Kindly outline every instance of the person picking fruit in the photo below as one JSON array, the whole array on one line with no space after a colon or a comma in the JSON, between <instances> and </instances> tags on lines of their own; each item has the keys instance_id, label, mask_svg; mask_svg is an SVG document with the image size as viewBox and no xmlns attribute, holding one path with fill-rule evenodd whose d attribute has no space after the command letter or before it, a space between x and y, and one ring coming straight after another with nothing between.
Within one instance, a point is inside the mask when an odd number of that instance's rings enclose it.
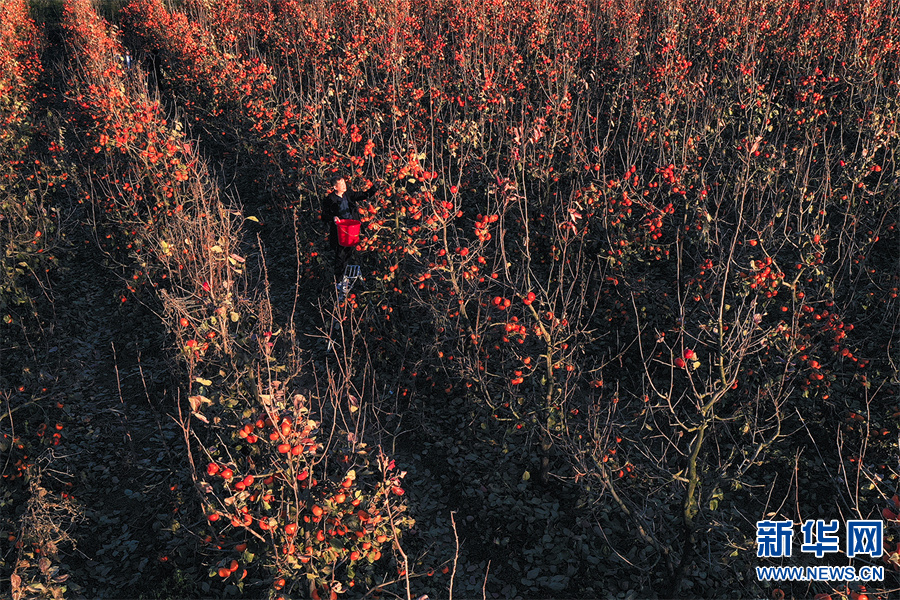
<instances>
[{"instance_id":1,"label":"person picking fruit","mask_svg":"<svg viewBox=\"0 0 900 600\"><path fill-rule=\"evenodd\" d=\"M337 281L343 276L344 270L354 252L354 246L340 246L338 239L337 224L339 220L358 218L358 211L357 202L371 197L376 192L376 187L370 184L369 188L361 193L349 190L345 178L340 175L334 175L328 180L332 189L323 202L322 217L329 225L329 245L335 253L334 270L334 276Z\"/></svg>"}]
</instances>

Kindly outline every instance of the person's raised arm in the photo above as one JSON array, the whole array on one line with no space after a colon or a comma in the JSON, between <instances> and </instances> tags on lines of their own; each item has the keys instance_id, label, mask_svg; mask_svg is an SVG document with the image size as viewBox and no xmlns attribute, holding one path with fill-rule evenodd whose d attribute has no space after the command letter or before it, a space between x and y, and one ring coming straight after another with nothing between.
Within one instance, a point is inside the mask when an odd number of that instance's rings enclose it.
<instances>
[{"instance_id":1,"label":"person's raised arm","mask_svg":"<svg viewBox=\"0 0 900 600\"><path fill-rule=\"evenodd\" d=\"M354 201L366 199L371 198L378 190L380 188L373 183L370 187L363 191L359 192L353 192L351 197Z\"/></svg>"}]
</instances>

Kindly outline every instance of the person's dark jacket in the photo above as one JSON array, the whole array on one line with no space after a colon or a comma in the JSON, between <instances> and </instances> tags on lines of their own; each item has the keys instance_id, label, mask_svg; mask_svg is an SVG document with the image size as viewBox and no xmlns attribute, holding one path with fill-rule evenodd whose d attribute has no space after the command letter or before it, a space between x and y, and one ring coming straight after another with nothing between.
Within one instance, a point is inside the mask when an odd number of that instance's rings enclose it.
<instances>
[{"instance_id":1,"label":"person's dark jacket","mask_svg":"<svg viewBox=\"0 0 900 600\"><path fill-rule=\"evenodd\" d=\"M363 192L345 191L343 197L339 196L333 191L326 196L323 202L322 215L322 219L325 220L329 227L329 243L333 248L338 246L338 240L337 227L333 220L336 215L339 219L358 219L359 216L358 211L357 201L366 199L374 195L376 188L373 186Z\"/></svg>"}]
</instances>

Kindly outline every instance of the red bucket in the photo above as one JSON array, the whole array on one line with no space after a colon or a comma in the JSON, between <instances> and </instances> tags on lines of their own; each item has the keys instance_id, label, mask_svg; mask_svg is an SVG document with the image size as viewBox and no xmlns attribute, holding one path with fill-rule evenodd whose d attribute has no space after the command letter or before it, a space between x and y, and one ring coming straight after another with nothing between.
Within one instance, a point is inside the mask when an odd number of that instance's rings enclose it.
<instances>
[{"instance_id":1,"label":"red bucket","mask_svg":"<svg viewBox=\"0 0 900 600\"><path fill-rule=\"evenodd\" d=\"M359 242L360 227L361 225L360 220L348 219L337 220L338 242L340 246L349 247L356 246Z\"/></svg>"}]
</instances>

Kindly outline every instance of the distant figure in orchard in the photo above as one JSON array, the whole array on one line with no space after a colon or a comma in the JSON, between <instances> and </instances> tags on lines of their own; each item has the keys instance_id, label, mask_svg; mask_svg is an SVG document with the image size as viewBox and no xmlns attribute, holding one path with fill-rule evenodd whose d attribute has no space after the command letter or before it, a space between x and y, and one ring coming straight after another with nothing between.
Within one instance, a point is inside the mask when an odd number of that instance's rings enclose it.
<instances>
[{"instance_id":1,"label":"distant figure in orchard","mask_svg":"<svg viewBox=\"0 0 900 600\"><path fill-rule=\"evenodd\" d=\"M345 178L340 175L334 175L329 180L332 189L323 202L322 217L329 225L329 245L335 253L334 272L335 279L339 281L343 275L345 268L354 252L354 246L343 246L339 244L337 224L339 220L348 219L358 219L357 201L366 199L374 195L376 188L373 184L366 191L360 192L349 191Z\"/></svg>"}]
</instances>

